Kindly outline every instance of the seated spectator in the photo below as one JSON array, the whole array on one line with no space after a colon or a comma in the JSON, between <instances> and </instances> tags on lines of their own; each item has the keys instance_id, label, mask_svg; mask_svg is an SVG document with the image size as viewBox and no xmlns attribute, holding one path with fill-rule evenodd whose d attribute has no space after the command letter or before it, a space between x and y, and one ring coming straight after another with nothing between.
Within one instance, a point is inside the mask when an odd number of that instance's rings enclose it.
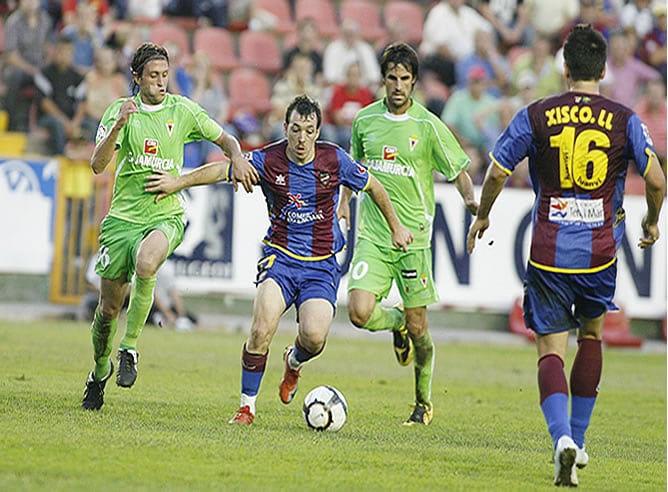
<instances>
[{"instance_id":1,"label":"seated spectator","mask_svg":"<svg viewBox=\"0 0 668 492\"><path fill-rule=\"evenodd\" d=\"M621 8L620 19L620 26L625 29L630 29L634 31L638 39L643 39L651 30L653 26L653 16L651 6L651 0L630 0ZM661 2L665 5L664 1Z\"/></svg>"},{"instance_id":2,"label":"seated spectator","mask_svg":"<svg viewBox=\"0 0 668 492\"><path fill-rule=\"evenodd\" d=\"M184 332L195 330L198 321L197 317L192 313L186 310L184 302L176 282L176 269L173 260L167 259L160 268L156 276L156 283L154 291L154 301L148 316L148 322L160 327L169 327Z\"/></svg>"},{"instance_id":3,"label":"seated spectator","mask_svg":"<svg viewBox=\"0 0 668 492\"><path fill-rule=\"evenodd\" d=\"M556 94L565 89L564 80L561 72L562 66L556 61L555 57L551 52L551 44L549 39L545 35L537 34L534 39L533 44L530 51L519 56L515 62L513 69L514 75L514 82L516 86L520 76L527 72L532 73L536 81L534 89L535 98L541 98Z\"/></svg>"},{"instance_id":4,"label":"seated spectator","mask_svg":"<svg viewBox=\"0 0 668 492\"><path fill-rule=\"evenodd\" d=\"M604 4L606 3L599 0L581 0L578 13L575 18L566 24L561 34L559 45L563 46L568 35L577 24L590 24L593 28L602 33L606 40L609 36L609 30L618 26L618 21L617 16L612 13L605 10L606 8L611 9L611 7Z\"/></svg>"},{"instance_id":5,"label":"seated spectator","mask_svg":"<svg viewBox=\"0 0 668 492\"><path fill-rule=\"evenodd\" d=\"M307 17L300 20L297 27L297 42L295 46L286 51L283 57L283 71L287 70L290 65L294 56L298 53L304 54L310 57L313 67L315 80L321 83L323 67L322 50L319 44L319 34L317 25L312 18Z\"/></svg>"},{"instance_id":6,"label":"seated spectator","mask_svg":"<svg viewBox=\"0 0 668 492\"><path fill-rule=\"evenodd\" d=\"M50 154L59 155L64 155L66 142L82 140L82 130L81 126L85 112L85 86L82 75L75 69L72 62L74 50L74 45L68 38L60 36L56 45L54 61L35 76L35 84L38 90L37 104L38 110L38 125L47 129L49 136L48 143Z\"/></svg>"},{"instance_id":7,"label":"seated spectator","mask_svg":"<svg viewBox=\"0 0 668 492\"><path fill-rule=\"evenodd\" d=\"M159 20L162 17L164 2L163 0L127 0L127 7L126 16L129 21L141 20L150 22Z\"/></svg>"},{"instance_id":8,"label":"seated spectator","mask_svg":"<svg viewBox=\"0 0 668 492\"><path fill-rule=\"evenodd\" d=\"M103 35L105 39L111 34L113 20L112 18L108 0L62 0L62 14L63 28L76 25L76 21L79 14L77 13L78 4L85 3L91 5L96 12L97 16L97 20L102 30Z\"/></svg>"},{"instance_id":9,"label":"seated spectator","mask_svg":"<svg viewBox=\"0 0 668 492\"><path fill-rule=\"evenodd\" d=\"M485 69L487 76L487 91L496 97L500 97L506 91L506 87L511 81L512 77L510 67L506 59L498 51L494 37L491 32L484 30L479 30L475 32L475 48L472 54L461 59L456 64L457 88L464 88L467 84L467 75L470 68L477 65L481 66Z\"/></svg>"},{"instance_id":10,"label":"seated spectator","mask_svg":"<svg viewBox=\"0 0 668 492\"><path fill-rule=\"evenodd\" d=\"M379 65L373 47L360 37L360 26L358 22L348 18L342 24L340 37L330 42L325 49L323 56L323 69L325 84L330 85L344 83L345 79L345 67L354 62L358 62L362 72L361 83L375 91L379 86L381 78Z\"/></svg>"},{"instance_id":11,"label":"seated spectator","mask_svg":"<svg viewBox=\"0 0 668 492\"><path fill-rule=\"evenodd\" d=\"M482 0L478 2L478 10L483 17L494 27L496 38L501 48L505 53L511 46L522 45L529 46L531 43L531 32L529 28L529 13L527 3L522 0Z\"/></svg>"},{"instance_id":12,"label":"seated spectator","mask_svg":"<svg viewBox=\"0 0 668 492\"><path fill-rule=\"evenodd\" d=\"M94 54L96 50L104 45L104 36L101 27L98 25L97 12L94 7L90 4L84 2L77 4L77 16L73 24L65 27L61 30L61 35L70 39L74 46L74 54L73 63L75 67L81 74L85 74L93 65L94 61Z\"/></svg>"},{"instance_id":13,"label":"seated spectator","mask_svg":"<svg viewBox=\"0 0 668 492\"><path fill-rule=\"evenodd\" d=\"M320 102L322 95L322 89L313 79L313 68L311 58L307 54L297 53L292 58L291 64L280 79L273 85L271 100L272 109L266 119L269 133L268 137L270 141L278 140L284 137L283 123L285 118L285 110L294 97L301 94L305 94ZM326 128L321 128L321 138L325 138Z\"/></svg>"},{"instance_id":14,"label":"seated spectator","mask_svg":"<svg viewBox=\"0 0 668 492\"><path fill-rule=\"evenodd\" d=\"M359 63L353 62L346 67L346 78L345 83L333 86L332 95L328 110L328 117L333 126L333 141L346 150L350 150L350 144L352 125L353 120L358 111L365 106L374 101L374 94L366 87L361 84L361 69Z\"/></svg>"},{"instance_id":15,"label":"seated spectator","mask_svg":"<svg viewBox=\"0 0 668 492\"><path fill-rule=\"evenodd\" d=\"M455 134L466 151L473 158L472 154L475 154L476 162L480 163L485 161L489 148L489 142L486 138L485 127L490 126L499 127L497 115L490 110L496 107L498 99L486 92L487 74L483 66L478 65L470 68L467 75L468 81L467 88L459 89L452 93L445 105L441 118ZM469 172L475 183L479 184L482 180L482 166Z\"/></svg>"},{"instance_id":16,"label":"seated spectator","mask_svg":"<svg viewBox=\"0 0 668 492\"><path fill-rule=\"evenodd\" d=\"M607 70L612 76L615 82L611 88L611 98L629 107L633 107L637 101L640 90L646 81L661 78L658 72L633 56L634 49L626 33L621 30L612 32L610 37Z\"/></svg>"},{"instance_id":17,"label":"seated spectator","mask_svg":"<svg viewBox=\"0 0 668 492\"><path fill-rule=\"evenodd\" d=\"M654 143L654 146L662 163L665 172L667 153L667 117L666 90L665 83L658 79L656 80L651 80L647 82L643 96L636 105L634 109L640 118L645 124Z\"/></svg>"},{"instance_id":18,"label":"seated spectator","mask_svg":"<svg viewBox=\"0 0 668 492\"><path fill-rule=\"evenodd\" d=\"M667 66L666 49L666 24L667 26L666 4L662 1L657 1L652 6L652 10L654 17L654 22L652 30L642 39L639 49L639 55L642 61L656 69L662 76L664 83L666 83L666 70Z\"/></svg>"},{"instance_id":19,"label":"seated spectator","mask_svg":"<svg viewBox=\"0 0 668 492\"><path fill-rule=\"evenodd\" d=\"M456 85L455 63L474 53L474 40L475 32L479 30L486 30L491 32L493 28L476 10L465 4L464 0L441 0L433 5L426 17L423 32L423 38L419 48L419 52L423 60L422 67L423 72L433 72L447 88L452 88Z\"/></svg>"},{"instance_id":20,"label":"seated spectator","mask_svg":"<svg viewBox=\"0 0 668 492\"><path fill-rule=\"evenodd\" d=\"M529 21L531 28L535 34L540 34L550 41L551 48L551 52L554 53L560 45L560 38L565 26L578 16L580 7L580 0L532 0L528 2L529 8Z\"/></svg>"},{"instance_id":21,"label":"seated spectator","mask_svg":"<svg viewBox=\"0 0 668 492\"><path fill-rule=\"evenodd\" d=\"M116 64L113 51L106 47L96 49L94 67L85 75L84 80L86 85L85 108L85 113L82 125L83 138L89 142L95 142L98 126L106 108L115 100L129 94L129 87L126 79L120 72Z\"/></svg>"},{"instance_id":22,"label":"seated spectator","mask_svg":"<svg viewBox=\"0 0 668 492\"><path fill-rule=\"evenodd\" d=\"M4 59L5 100L4 104L9 116L9 131L27 132L29 128L29 115L33 98L32 94L24 94L23 89L34 87L34 78L46 64L46 53L50 46L49 37L51 33L51 22L49 16L44 12L40 10L39 0L20 0L17 9L5 20Z\"/></svg>"}]
</instances>

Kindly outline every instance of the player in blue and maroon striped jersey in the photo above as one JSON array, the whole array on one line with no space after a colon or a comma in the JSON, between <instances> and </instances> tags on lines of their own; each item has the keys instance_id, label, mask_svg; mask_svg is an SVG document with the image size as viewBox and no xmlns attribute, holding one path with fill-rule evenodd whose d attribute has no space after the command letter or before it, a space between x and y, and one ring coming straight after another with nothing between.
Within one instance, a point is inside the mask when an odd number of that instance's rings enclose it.
<instances>
[{"instance_id":1,"label":"player in blue and maroon striped jersey","mask_svg":"<svg viewBox=\"0 0 668 492\"><path fill-rule=\"evenodd\" d=\"M296 306L298 321L298 333L294 345L287 348L284 354L285 370L279 389L281 402L291 403L295 393L302 364L319 355L323 351L334 313L341 271L335 256L346 244L336 214L340 187L344 185L355 191L366 191L382 212L392 233L392 243L398 249L405 250L413 239L412 233L401 224L382 185L340 147L330 143L318 142L322 119L319 103L306 96L297 96L287 108L284 125L286 138L245 156L259 174L261 187L267 203L270 226L264 239L263 257L258 261L257 290L250 334L242 350L241 406L229 423L252 424L255 414L255 404L265 369L270 344L283 314L292 304ZM230 164L215 161L177 178L159 171L148 178L146 190L159 193L158 198L190 186L231 179Z\"/></svg>"},{"instance_id":2,"label":"player in blue and maroon striped jersey","mask_svg":"<svg viewBox=\"0 0 668 492\"><path fill-rule=\"evenodd\" d=\"M631 110L599 94L599 83L605 73L607 45L603 37L588 25L578 25L569 34L564 47L565 71L570 91L534 102L518 112L496 143L484 183L478 214L468 233L467 244L469 254L489 226L489 212L507 177L524 157L528 157L530 174L536 198L532 212L533 231L525 284L524 315L526 325L535 331L538 351L538 380L541 408L554 444L555 485L577 486L576 468L587 464L588 456L584 449L584 438L597 396L602 366L601 339L605 313L612 307L616 283L616 252L624 233L623 192L629 161L633 161L639 174L645 178L647 210L642 223L643 236L638 243L639 248L651 247L659 237L658 221L665 190L665 178L646 127ZM564 363L568 342L568 329L578 328L578 348L570 375L571 413L568 417L569 389L564 371Z\"/></svg>"}]
</instances>

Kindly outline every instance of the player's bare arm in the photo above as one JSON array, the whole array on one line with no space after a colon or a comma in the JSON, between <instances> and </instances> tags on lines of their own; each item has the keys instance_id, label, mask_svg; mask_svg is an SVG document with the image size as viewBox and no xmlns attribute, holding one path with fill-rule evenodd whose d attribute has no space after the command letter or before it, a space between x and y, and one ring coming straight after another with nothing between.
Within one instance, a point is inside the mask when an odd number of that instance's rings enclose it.
<instances>
[{"instance_id":1,"label":"player's bare arm","mask_svg":"<svg viewBox=\"0 0 668 492\"><path fill-rule=\"evenodd\" d=\"M232 171L231 180L235 190L238 191L238 183L242 184L246 192L251 193L253 190L253 186L259 183L259 175L255 168L243 157L239 143L236 138L224 131L215 143L221 148L230 159L232 163Z\"/></svg>"},{"instance_id":2,"label":"player's bare arm","mask_svg":"<svg viewBox=\"0 0 668 492\"><path fill-rule=\"evenodd\" d=\"M647 211L645 216L642 221L643 237L639 239L638 246L642 249L650 247L659 239L660 233L658 226L659 215L663 203L663 199L666 192L666 186L665 177L661 168L659 160L656 156L652 156L648 171L644 177L645 181L645 194L647 206Z\"/></svg>"},{"instance_id":3,"label":"player's bare arm","mask_svg":"<svg viewBox=\"0 0 668 492\"><path fill-rule=\"evenodd\" d=\"M352 196L352 191L349 187L342 186L340 195L339 202L337 209L337 217L340 221L342 219L346 221L346 228L350 230L350 200Z\"/></svg>"},{"instance_id":4,"label":"player's bare arm","mask_svg":"<svg viewBox=\"0 0 668 492\"><path fill-rule=\"evenodd\" d=\"M154 169L151 175L147 176L144 188L148 193L156 193L156 202L169 195L190 187L194 186L210 184L222 181L228 181L228 169L230 163L223 161L216 161L206 164L180 176L175 176L165 171Z\"/></svg>"},{"instance_id":5,"label":"player's bare arm","mask_svg":"<svg viewBox=\"0 0 668 492\"><path fill-rule=\"evenodd\" d=\"M119 133L123 127L128 121L131 114L139 112L137 106L133 99L127 99L121 105L117 119L112 127L101 141L95 147L91 160L91 168L95 174L101 174L114 156L116 141Z\"/></svg>"},{"instance_id":6,"label":"player's bare arm","mask_svg":"<svg viewBox=\"0 0 668 492\"><path fill-rule=\"evenodd\" d=\"M463 200L466 207L472 215L476 215L478 211L478 202L475 200L473 184L470 176L467 171L461 171L455 180L454 183L459 193Z\"/></svg>"},{"instance_id":7,"label":"player's bare arm","mask_svg":"<svg viewBox=\"0 0 668 492\"><path fill-rule=\"evenodd\" d=\"M408 246L413 240L413 234L400 222L389 197L385 189L375 177L370 176L369 184L366 190L379 208L387 222L392 234L392 242L394 247L407 252Z\"/></svg>"},{"instance_id":8,"label":"player's bare arm","mask_svg":"<svg viewBox=\"0 0 668 492\"><path fill-rule=\"evenodd\" d=\"M480 203L475 221L471 225L467 237L467 252L471 254L475 246L476 238L481 239L489 226L489 214L496 199L503 188L508 175L496 165L489 165L483 184L481 195Z\"/></svg>"}]
</instances>

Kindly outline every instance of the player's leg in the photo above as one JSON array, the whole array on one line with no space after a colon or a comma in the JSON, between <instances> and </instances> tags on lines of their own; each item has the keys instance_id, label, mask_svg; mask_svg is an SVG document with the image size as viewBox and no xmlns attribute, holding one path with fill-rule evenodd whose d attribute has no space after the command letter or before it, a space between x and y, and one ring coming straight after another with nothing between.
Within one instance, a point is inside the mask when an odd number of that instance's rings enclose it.
<instances>
[{"instance_id":1,"label":"player's leg","mask_svg":"<svg viewBox=\"0 0 668 492\"><path fill-rule=\"evenodd\" d=\"M590 420L597 398L602 369L602 336L605 314L608 309L614 309L613 299L616 285L616 264L602 271L591 274L577 275L576 279L580 288L578 297L576 301L576 314L582 322L582 326L578 331L578 348L570 374L571 406L571 416L570 421L573 439L578 446L578 454L577 465L582 468L588 464L588 456L584 449L585 445L585 434L589 426Z\"/></svg>"},{"instance_id":2,"label":"player's leg","mask_svg":"<svg viewBox=\"0 0 668 492\"><path fill-rule=\"evenodd\" d=\"M427 311L425 306L405 308L406 325L410 339L414 347L415 398L415 405L413 411L403 425L410 425L419 424L428 425L433 417L433 405L431 401L431 390L434 362L434 345L428 327Z\"/></svg>"},{"instance_id":3,"label":"player's leg","mask_svg":"<svg viewBox=\"0 0 668 492\"><path fill-rule=\"evenodd\" d=\"M529 265L525 282L524 315L526 326L535 331L538 357L538 383L540 398L540 406L553 442L555 474L555 485L577 485L577 477L575 463L577 447L572 437L568 413L568 386L564 370L564 364L568 343L568 330L577 327L579 323L572 313L574 294L569 275L543 271Z\"/></svg>"},{"instance_id":4,"label":"player's leg","mask_svg":"<svg viewBox=\"0 0 668 492\"><path fill-rule=\"evenodd\" d=\"M277 329L281 317L287 306L281 288L273 278L266 278L259 284L253 308L253 318L250 333L242 351L241 398L239 409L229 423L252 424L256 412L256 400L264 374L268 355L269 347Z\"/></svg>"},{"instance_id":5,"label":"player's leg","mask_svg":"<svg viewBox=\"0 0 668 492\"><path fill-rule=\"evenodd\" d=\"M357 327L371 331L392 330L400 330L404 325L404 316L402 310L397 307L385 307L380 305L378 301L387 296L392 285L392 273L391 264L393 255L391 250L380 250L378 246L367 240L361 239L356 244L354 256L350 268L348 283L348 308L350 321Z\"/></svg>"}]
</instances>

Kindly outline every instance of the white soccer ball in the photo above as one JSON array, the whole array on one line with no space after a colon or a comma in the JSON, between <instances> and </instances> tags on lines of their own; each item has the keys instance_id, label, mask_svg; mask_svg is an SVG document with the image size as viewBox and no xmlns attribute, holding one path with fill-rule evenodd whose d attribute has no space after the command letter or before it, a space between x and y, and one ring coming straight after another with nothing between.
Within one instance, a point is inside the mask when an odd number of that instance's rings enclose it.
<instances>
[{"instance_id":1,"label":"white soccer ball","mask_svg":"<svg viewBox=\"0 0 668 492\"><path fill-rule=\"evenodd\" d=\"M319 386L310 391L305 397L303 405L303 414L306 424L311 428L318 431L337 431L343 426L346 421L347 415L347 404L345 399L341 392L335 388L330 386Z\"/></svg>"}]
</instances>

